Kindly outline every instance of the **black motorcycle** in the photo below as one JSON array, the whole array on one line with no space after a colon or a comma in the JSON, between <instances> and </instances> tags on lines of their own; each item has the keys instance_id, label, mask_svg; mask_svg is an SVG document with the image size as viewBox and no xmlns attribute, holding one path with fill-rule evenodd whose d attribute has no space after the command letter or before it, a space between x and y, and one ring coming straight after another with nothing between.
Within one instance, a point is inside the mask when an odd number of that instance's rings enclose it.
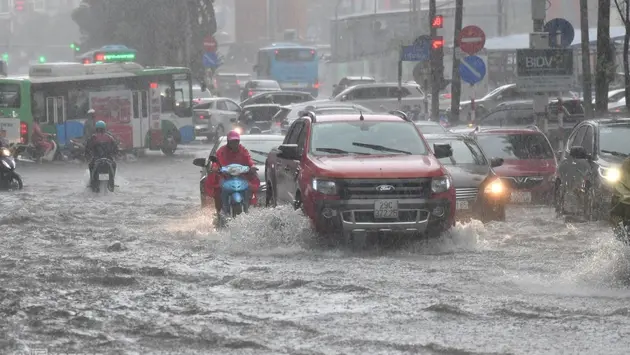
<instances>
[{"instance_id":1,"label":"black motorcycle","mask_svg":"<svg viewBox=\"0 0 630 355\"><path fill-rule=\"evenodd\" d=\"M11 152L8 148L0 148L0 189L7 190L23 189L23 183L21 178L19 174L15 171L16 167L16 163L14 158Z\"/></svg>"},{"instance_id":2,"label":"black motorcycle","mask_svg":"<svg viewBox=\"0 0 630 355\"><path fill-rule=\"evenodd\" d=\"M100 192L102 187L106 187L109 191L113 192L115 187L115 174L114 163L112 159L106 158L100 158L95 161L92 173L90 186L93 192L98 193Z\"/></svg>"}]
</instances>

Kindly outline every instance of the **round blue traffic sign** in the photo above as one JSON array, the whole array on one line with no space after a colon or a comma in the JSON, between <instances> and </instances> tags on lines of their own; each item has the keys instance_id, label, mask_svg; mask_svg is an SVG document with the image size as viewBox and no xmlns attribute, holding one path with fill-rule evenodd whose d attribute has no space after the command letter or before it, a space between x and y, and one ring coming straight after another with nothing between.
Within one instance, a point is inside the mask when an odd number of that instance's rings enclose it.
<instances>
[{"instance_id":1,"label":"round blue traffic sign","mask_svg":"<svg viewBox=\"0 0 630 355\"><path fill-rule=\"evenodd\" d=\"M571 23L565 19L561 18L556 18L547 22L544 27L544 32L549 33L549 46L552 48L564 48L569 47L572 43L574 39L575 35L575 31Z\"/></svg>"},{"instance_id":2,"label":"round blue traffic sign","mask_svg":"<svg viewBox=\"0 0 630 355\"><path fill-rule=\"evenodd\" d=\"M473 85L481 81L485 77L486 73L486 66L484 60L478 56L475 55L471 56L467 56L461 59L459 67L459 73L462 80L467 83Z\"/></svg>"}]
</instances>

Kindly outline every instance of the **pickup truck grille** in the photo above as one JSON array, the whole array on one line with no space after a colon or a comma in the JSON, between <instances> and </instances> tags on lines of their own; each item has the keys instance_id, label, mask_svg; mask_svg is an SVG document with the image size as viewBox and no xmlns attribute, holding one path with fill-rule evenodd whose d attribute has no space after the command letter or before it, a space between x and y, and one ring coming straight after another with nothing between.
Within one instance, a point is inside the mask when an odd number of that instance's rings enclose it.
<instances>
[{"instance_id":1,"label":"pickup truck grille","mask_svg":"<svg viewBox=\"0 0 630 355\"><path fill-rule=\"evenodd\" d=\"M528 189L533 188L539 185L546 179L542 176L520 176L518 177L502 177L501 179L512 188L517 189Z\"/></svg>"},{"instance_id":2,"label":"pickup truck grille","mask_svg":"<svg viewBox=\"0 0 630 355\"><path fill-rule=\"evenodd\" d=\"M394 198L398 199L415 198L428 198L431 190L431 178L421 178L419 179L348 179L339 181L341 198L345 200L350 199L381 199Z\"/></svg>"},{"instance_id":3,"label":"pickup truck grille","mask_svg":"<svg viewBox=\"0 0 630 355\"><path fill-rule=\"evenodd\" d=\"M467 200L476 199L478 192L478 188L457 188L456 191L456 199L463 199Z\"/></svg>"}]
</instances>

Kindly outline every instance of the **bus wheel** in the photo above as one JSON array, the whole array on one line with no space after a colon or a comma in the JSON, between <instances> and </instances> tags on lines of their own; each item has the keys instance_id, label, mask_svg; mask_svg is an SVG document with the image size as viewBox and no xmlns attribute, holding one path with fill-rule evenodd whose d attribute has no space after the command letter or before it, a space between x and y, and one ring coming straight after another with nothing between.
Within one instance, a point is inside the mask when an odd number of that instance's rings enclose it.
<instances>
[{"instance_id":1,"label":"bus wheel","mask_svg":"<svg viewBox=\"0 0 630 355\"><path fill-rule=\"evenodd\" d=\"M165 155L170 156L174 155L175 151L177 147L177 142L172 134L169 133L165 138L164 142L161 148L161 150Z\"/></svg>"}]
</instances>

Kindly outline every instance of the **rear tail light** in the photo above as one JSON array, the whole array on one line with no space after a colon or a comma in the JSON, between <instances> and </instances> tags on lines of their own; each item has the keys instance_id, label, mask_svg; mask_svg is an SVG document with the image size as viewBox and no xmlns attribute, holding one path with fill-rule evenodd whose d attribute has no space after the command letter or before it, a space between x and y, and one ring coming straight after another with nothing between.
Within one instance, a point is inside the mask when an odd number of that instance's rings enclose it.
<instances>
[{"instance_id":1,"label":"rear tail light","mask_svg":"<svg viewBox=\"0 0 630 355\"><path fill-rule=\"evenodd\" d=\"M21 122L20 125L20 139L22 144L24 144L28 143L28 127L27 123L23 122Z\"/></svg>"},{"instance_id":2,"label":"rear tail light","mask_svg":"<svg viewBox=\"0 0 630 355\"><path fill-rule=\"evenodd\" d=\"M253 96L253 91L249 91L248 93L248 97L249 95L250 97Z\"/></svg>"},{"instance_id":3,"label":"rear tail light","mask_svg":"<svg viewBox=\"0 0 630 355\"><path fill-rule=\"evenodd\" d=\"M237 79L236 82L237 85L240 85L240 80Z\"/></svg>"},{"instance_id":4,"label":"rear tail light","mask_svg":"<svg viewBox=\"0 0 630 355\"><path fill-rule=\"evenodd\" d=\"M319 89L320 85L321 84L317 81L313 84L313 88L318 89Z\"/></svg>"}]
</instances>

